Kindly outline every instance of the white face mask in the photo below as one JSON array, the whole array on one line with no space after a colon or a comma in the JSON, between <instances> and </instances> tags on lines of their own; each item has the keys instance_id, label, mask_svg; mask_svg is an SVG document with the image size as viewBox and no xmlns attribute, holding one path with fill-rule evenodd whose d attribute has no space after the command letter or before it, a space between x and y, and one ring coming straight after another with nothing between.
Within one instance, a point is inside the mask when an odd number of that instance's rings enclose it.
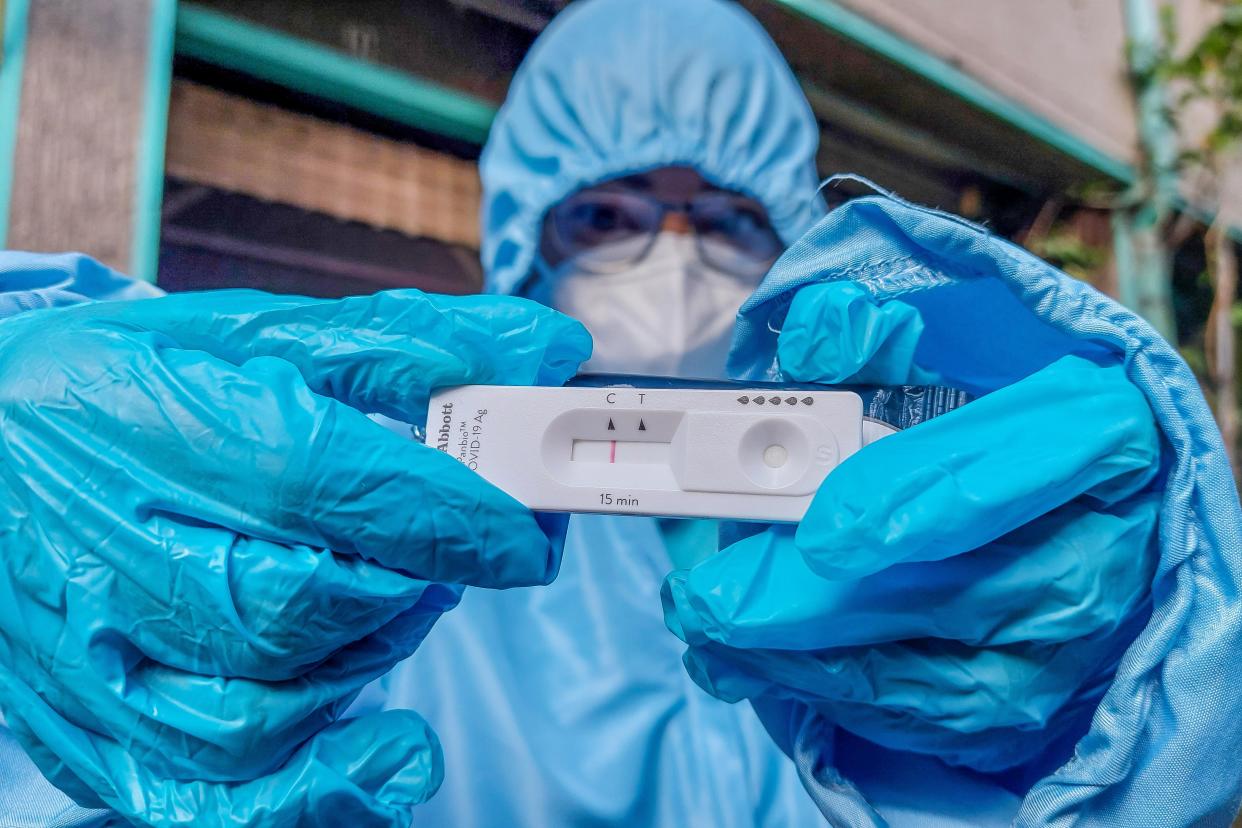
<instances>
[{"instance_id":1,"label":"white face mask","mask_svg":"<svg viewBox=\"0 0 1242 828\"><path fill-rule=\"evenodd\" d=\"M579 271L572 258L546 275L552 306L584 323L594 339L594 352L582 371L707 378L723 377L737 311L758 285L759 279L743 279L703 264L696 250L693 236L661 231L645 258L628 270L615 274L599 274Z\"/></svg>"}]
</instances>

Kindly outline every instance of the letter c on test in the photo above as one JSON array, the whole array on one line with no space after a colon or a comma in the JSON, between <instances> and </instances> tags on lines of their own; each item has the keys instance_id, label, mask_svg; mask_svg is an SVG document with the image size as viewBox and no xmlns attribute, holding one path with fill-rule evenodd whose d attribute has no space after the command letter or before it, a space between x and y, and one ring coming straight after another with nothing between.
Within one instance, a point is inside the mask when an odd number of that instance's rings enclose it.
<instances>
[{"instance_id":1,"label":"letter c on test","mask_svg":"<svg viewBox=\"0 0 1242 828\"><path fill-rule=\"evenodd\" d=\"M615 392L611 392L606 395L606 400L608 404L615 404L615 400L616 394Z\"/></svg>"}]
</instances>

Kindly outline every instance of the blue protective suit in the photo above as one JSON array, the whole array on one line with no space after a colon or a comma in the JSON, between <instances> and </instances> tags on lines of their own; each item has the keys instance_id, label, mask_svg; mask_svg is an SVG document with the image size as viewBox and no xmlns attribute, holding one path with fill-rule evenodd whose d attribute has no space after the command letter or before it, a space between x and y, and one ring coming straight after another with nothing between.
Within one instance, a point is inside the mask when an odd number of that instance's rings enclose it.
<instances>
[{"instance_id":1,"label":"blue protective suit","mask_svg":"<svg viewBox=\"0 0 1242 828\"><path fill-rule=\"evenodd\" d=\"M724 705L697 691L676 662L683 646L663 629L658 592L662 576L711 552L709 535L651 519L580 516L571 521L561 575L549 588L493 593L470 589L458 609L442 618L416 655L375 685L358 706L417 707L442 738L447 768L442 791L415 816L432 825L663 824L694 825L821 824L820 811L839 826L1002 826L1227 825L1240 800L1235 758L1242 750L1242 690L1235 679L1242 626L1242 516L1216 432L1191 374L1175 353L1134 315L1014 246L954 217L877 196L836 210L788 253L742 314L731 367L744 377L769 378L776 372L776 337L797 288L825 279L853 279L880 300L898 295L917 308L928 329L919 346L939 350L931 364L951 364L955 353L971 354L982 391L1007 385L1071 353L1115 353L1155 410L1168 448L1151 621L1130 648L1073 758L1046 778L1018 787L921 757L878 748L788 708L763 709L764 722L794 764L778 754L746 705ZM658 54L637 55L630 26L658 27L657 0L596 0L572 7L536 46L516 81L483 162L487 197L485 260L492 290L519 290L531 269L542 211L567 193L600 180L664 164L689 163L717 183L760 197L790 242L817 213L814 200L784 202L787 195L805 192L815 129L778 56L741 12L708 0L683 0ZM58 793L36 802L24 794L38 785L0 735L0 798L51 813L65 803ZM731 97L760 82L784 104L754 113ZM661 152L652 125L670 117L690 136ZM714 55L725 81L706 87L682 82L709 79L697 55ZM615 94L631 111L615 120L593 102ZM768 161L747 167L749 156L719 150L731 140ZM759 63L731 76L745 54ZM666 87L646 70L664 66ZM16 800L8 779L27 785Z\"/></svg>"},{"instance_id":2,"label":"blue protective suit","mask_svg":"<svg viewBox=\"0 0 1242 828\"><path fill-rule=\"evenodd\" d=\"M1070 278L1026 251L954 216L884 195L857 199L830 213L785 254L742 312L730 364L732 373L759 380L779 374L778 339L799 289L822 282L851 280L878 302L895 299L917 311L924 325L913 360L965 380L977 394L1018 387L1014 384L1060 362L1120 363L1155 414L1165 448L1156 483L1159 558L1151 584L1152 610L1070 747L1044 778L990 777L948 769L912 754L878 748L840 731L807 706L760 703L766 724L796 760L802 777L833 824L855 826L944 824L927 818L927 811L968 824L1034 826L1229 826L1242 800L1242 687L1237 680L1242 624L1242 511L1217 430L1192 374L1173 349L1145 322L1082 282Z\"/></svg>"},{"instance_id":3,"label":"blue protective suit","mask_svg":"<svg viewBox=\"0 0 1242 828\"><path fill-rule=\"evenodd\" d=\"M737 826L823 824L817 808L799 787L793 764L777 750L748 705L727 705L698 690L680 664L683 647L664 627L658 594L664 575L716 549L715 526L645 518L582 515L571 518L561 572L550 588L489 594L470 589L456 612L445 616L409 663L387 677L387 705L412 705L432 723L444 744L446 771L441 792L417 812L428 824L464 826L628 825ZM819 131L805 98L779 52L758 25L739 6L714 0L593 0L571 6L539 37L516 75L480 163L484 187L483 258L490 292L528 292L545 211L576 191L609 179L664 166L690 166L719 187L746 193L764 204L785 243L792 243L823 212L813 162Z\"/></svg>"}]
</instances>

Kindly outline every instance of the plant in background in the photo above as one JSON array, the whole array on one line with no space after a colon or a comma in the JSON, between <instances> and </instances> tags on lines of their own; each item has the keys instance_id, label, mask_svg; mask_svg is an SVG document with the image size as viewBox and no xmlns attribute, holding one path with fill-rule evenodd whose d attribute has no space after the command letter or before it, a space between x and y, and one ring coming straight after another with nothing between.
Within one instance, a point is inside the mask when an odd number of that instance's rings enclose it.
<instances>
[{"instance_id":1,"label":"plant in background","mask_svg":"<svg viewBox=\"0 0 1242 828\"><path fill-rule=\"evenodd\" d=\"M1242 0L1216 0L1221 16L1181 55L1176 48L1178 36L1174 6L1166 5L1161 8L1164 47L1155 68L1159 78L1179 92L1170 105L1169 117L1184 137L1189 133L1189 122L1195 114L1207 116L1208 124L1201 137L1183 148L1177 162L1191 183L1193 200L1212 209L1214 216L1204 238L1208 277L1213 287L1213 301L1206 328L1202 363L1220 427L1237 475L1239 441L1237 331L1242 319L1242 308L1237 299L1238 261L1231 230L1242 217L1238 191L1242 186L1242 78Z\"/></svg>"},{"instance_id":2,"label":"plant in background","mask_svg":"<svg viewBox=\"0 0 1242 828\"><path fill-rule=\"evenodd\" d=\"M1101 269L1108 263L1110 251L1105 247L1086 242L1076 228L1068 224L1058 223L1041 239L1032 241L1030 247L1037 255L1077 278L1100 287Z\"/></svg>"}]
</instances>

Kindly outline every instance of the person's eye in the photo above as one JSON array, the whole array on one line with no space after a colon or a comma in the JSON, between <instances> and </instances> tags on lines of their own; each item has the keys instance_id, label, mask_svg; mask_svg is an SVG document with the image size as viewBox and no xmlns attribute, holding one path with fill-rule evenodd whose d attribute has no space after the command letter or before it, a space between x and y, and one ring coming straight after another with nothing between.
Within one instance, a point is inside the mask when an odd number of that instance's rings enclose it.
<instances>
[{"instance_id":1,"label":"person's eye","mask_svg":"<svg viewBox=\"0 0 1242 828\"><path fill-rule=\"evenodd\" d=\"M737 235L749 234L759 228L759 223L756 217L750 213L742 212L738 212L733 214L726 219L726 226L730 233Z\"/></svg>"},{"instance_id":2,"label":"person's eye","mask_svg":"<svg viewBox=\"0 0 1242 828\"><path fill-rule=\"evenodd\" d=\"M714 222L716 232L734 238L743 238L766 229L766 222L751 210L734 209L717 216Z\"/></svg>"},{"instance_id":3,"label":"person's eye","mask_svg":"<svg viewBox=\"0 0 1242 828\"><path fill-rule=\"evenodd\" d=\"M589 205L588 213L584 218L587 225L596 231L605 232L617 229L622 222L619 211L612 205L601 204Z\"/></svg>"},{"instance_id":4,"label":"person's eye","mask_svg":"<svg viewBox=\"0 0 1242 828\"><path fill-rule=\"evenodd\" d=\"M581 231L598 232L607 232L615 229L621 224L622 218L619 211L613 206L609 204L596 202L584 202L574 205L568 216L570 223Z\"/></svg>"}]
</instances>

